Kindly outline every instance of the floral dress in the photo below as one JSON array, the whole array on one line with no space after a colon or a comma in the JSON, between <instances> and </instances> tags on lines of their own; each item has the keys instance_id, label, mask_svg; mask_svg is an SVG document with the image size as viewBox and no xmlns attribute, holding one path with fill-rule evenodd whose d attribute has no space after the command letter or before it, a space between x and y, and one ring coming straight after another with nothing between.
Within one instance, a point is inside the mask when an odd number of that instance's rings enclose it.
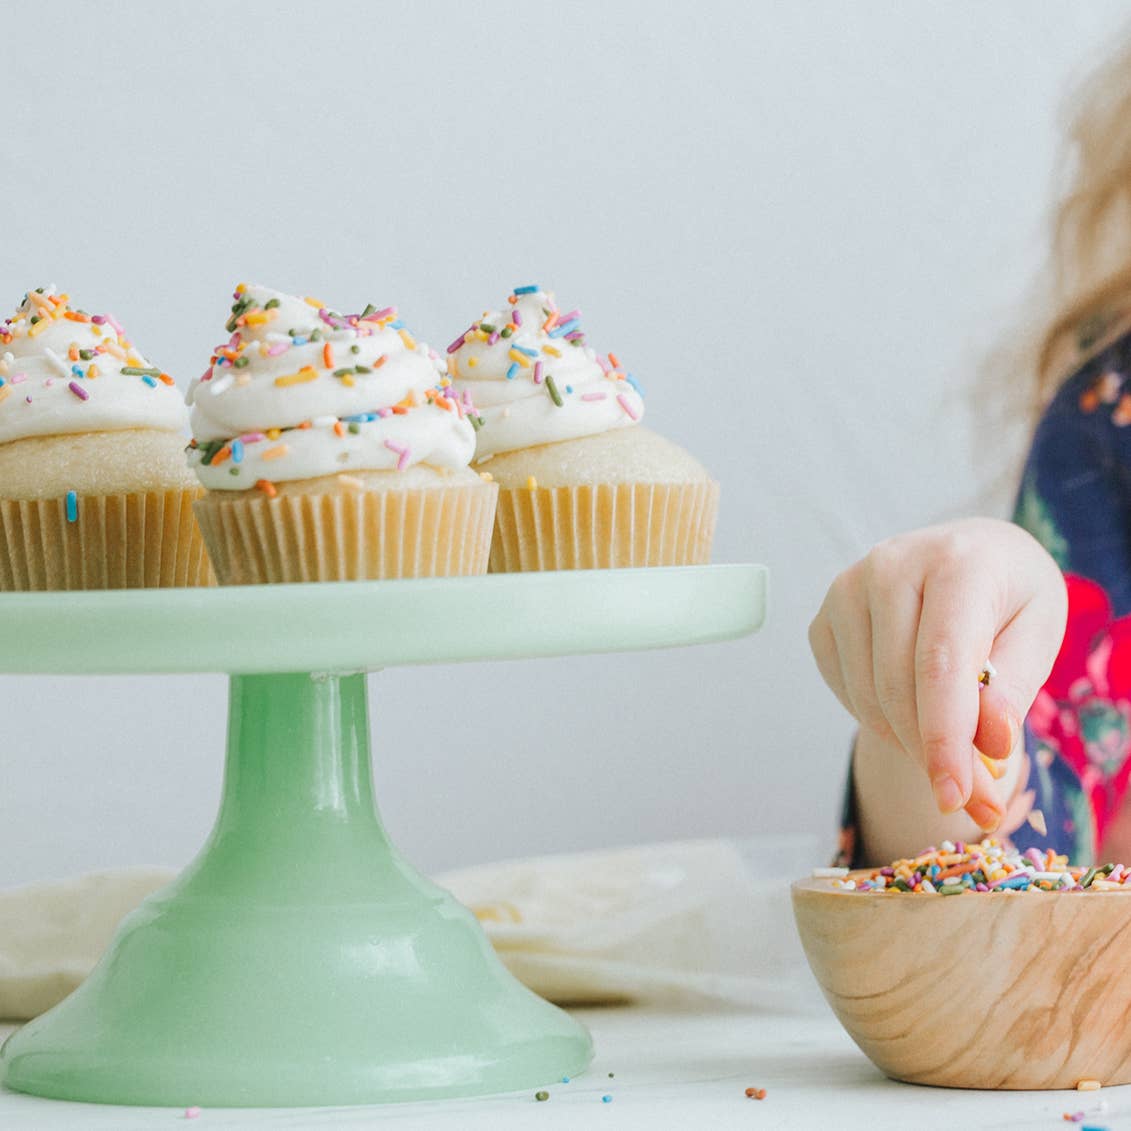
<instances>
[{"instance_id":1,"label":"floral dress","mask_svg":"<svg viewBox=\"0 0 1131 1131\"><path fill-rule=\"evenodd\" d=\"M1052 671L1026 718L1024 765L1000 831L1020 849L1053 847L1076 863L1096 860L1106 829L1123 802L1131 770L1131 356L1131 333L1098 353L1062 385L1038 425L1024 470L1013 519L1037 538L1065 573L1069 597L1066 636ZM839 859L856 864L854 785L850 779L846 792Z\"/></svg>"}]
</instances>

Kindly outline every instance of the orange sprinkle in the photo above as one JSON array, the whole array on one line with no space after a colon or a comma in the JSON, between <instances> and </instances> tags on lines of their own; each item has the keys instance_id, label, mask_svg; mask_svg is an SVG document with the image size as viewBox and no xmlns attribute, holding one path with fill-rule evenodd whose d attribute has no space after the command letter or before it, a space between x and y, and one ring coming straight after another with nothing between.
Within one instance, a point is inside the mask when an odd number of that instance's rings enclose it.
<instances>
[{"instance_id":1,"label":"orange sprinkle","mask_svg":"<svg viewBox=\"0 0 1131 1131\"><path fill-rule=\"evenodd\" d=\"M452 401L446 397L440 396L436 396L434 399L434 403L446 411L452 411Z\"/></svg>"},{"instance_id":2,"label":"orange sprinkle","mask_svg":"<svg viewBox=\"0 0 1131 1131\"><path fill-rule=\"evenodd\" d=\"M334 423L333 430L338 437L341 437L345 435L345 429L343 423L339 420Z\"/></svg>"},{"instance_id":3,"label":"orange sprinkle","mask_svg":"<svg viewBox=\"0 0 1131 1131\"><path fill-rule=\"evenodd\" d=\"M312 421L306 420L297 425L298 430L308 430L312 428Z\"/></svg>"},{"instance_id":4,"label":"orange sprinkle","mask_svg":"<svg viewBox=\"0 0 1131 1131\"><path fill-rule=\"evenodd\" d=\"M622 368L619 360L616 355L610 352L608 358L613 367L618 370Z\"/></svg>"},{"instance_id":5,"label":"orange sprinkle","mask_svg":"<svg viewBox=\"0 0 1131 1131\"><path fill-rule=\"evenodd\" d=\"M317 371L311 366L304 366L298 372L278 377L274 381L275 386L285 387L297 384L309 382L317 379L318 375Z\"/></svg>"},{"instance_id":6,"label":"orange sprinkle","mask_svg":"<svg viewBox=\"0 0 1131 1131\"><path fill-rule=\"evenodd\" d=\"M552 329L557 320L558 315L557 312L551 312L542 325L542 331L547 332Z\"/></svg>"},{"instance_id":7,"label":"orange sprinkle","mask_svg":"<svg viewBox=\"0 0 1131 1131\"><path fill-rule=\"evenodd\" d=\"M508 296L508 302L513 305L517 303L517 296L513 295Z\"/></svg>"},{"instance_id":8,"label":"orange sprinkle","mask_svg":"<svg viewBox=\"0 0 1131 1131\"><path fill-rule=\"evenodd\" d=\"M371 368L375 370L378 369L386 363L387 359L387 355L382 355L372 364Z\"/></svg>"},{"instance_id":9,"label":"orange sprinkle","mask_svg":"<svg viewBox=\"0 0 1131 1131\"><path fill-rule=\"evenodd\" d=\"M224 462L231 457L232 453L231 449L229 445L224 445L213 457L210 462L210 466L216 466Z\"/></svg>"},{"instance_id":10,"label":"orange sprinkle","mask_svg":"<svg viewBox=\"0 0 1131 1131\"><path fill-rule=\"evenodd\" d=\"M168 373L162 372L158 376L159 380L166 385L171 386L175 384L173 378Z\"/></svg>"},{"instance_id":11,"label":"orange sprinkle","mask_svg":"<svg viewBox=\"0 0 1131 1131\"><path fill-rule=\"evenodd\" d=\"M77 344L72 343L68 351L68 359L73 362L79 361L79 356Z\"/></svg>"},{"instance_id":12,"label":"orange sprinkle","mask_svg":"<svg viewBox=\"0 0 1131 1131\"><path fill-rule=\"evenodd\" d=\"M263 460L272 460L280 458L288 454L289 448L287 444L279 444L261 452L260 455Z\"/></svg>"},{"instance_id":13,"label":"orange sprinkle","mask_svg":"<svg viewBox=\"0 0 1131 1131\"><path fill-rule=\"evenodd\" d=\"M69 310L64 313L63 317L68 320L83 323L90 323L90 316L88 315Z\"/></svg>"},{"instance_id":14,"label":"orange sprinkle","mask_svg":"<svg viewBox=\"0 0 1131 1131\"><path fill-rule=\"evenodd\" d=\"M392 413L398 415L406 415L409 409L402 404L393 405L391 409Z\"/></svg>"},{"instance_id":15,"label":"orange sprinkle","mask_svg":"<svg viewBox=\"0 0 1131 1131\"><path fill-rule=\"evenodd\" d=\"M332 346L330 342L325 342L322 351L323 364L326 369L334 369L334 356Z\"/></svg>"},{"instance_id":16,"label":"orange sprinkle","mask_svg":"<svg viewBox=\"0 0 1131 1131\"><path fill-rule=\"evenodd\" d=\"M4 386L0 386L0 402L3 402L11 393L11 386L6 384Z\"/></svg>"},{"instance_id":17,"label":"orange sprinkle","mask_svg":"<svg viewBox=\"0 0 1131 1131\"><path fill-rule=\"evenodd\" d=\"M272 498L277 495L277 490L275 484L269 480L265 479L261 479L256 482L255 486L269 497Z\"/></svg>"},{"instance_id":18,"label":"orange sprinkle","mask_svg":"<svg viewBox=\"0 0 1131 1131\"><path fill-rule=\"evenodd\" d=\"M241 283L236 286L236 293L243 294L247 290L248 286L246 283Z\"/></svg>"}]
</instances>

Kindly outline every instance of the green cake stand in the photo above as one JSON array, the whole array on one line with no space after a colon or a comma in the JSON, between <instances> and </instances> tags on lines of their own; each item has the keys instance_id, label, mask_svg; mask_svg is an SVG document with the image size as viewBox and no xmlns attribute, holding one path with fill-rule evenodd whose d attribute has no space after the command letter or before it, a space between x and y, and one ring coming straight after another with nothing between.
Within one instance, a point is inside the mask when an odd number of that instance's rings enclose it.
<instances>
[{"instance_id":1,"label":"green cake stand","mask_svg":"<svg viewBox=\"0 0 1131 1131\"><path fill-rule=\"evenodd\" d=\"M589 1035L577 1021L525 988L505 970L470 912L408 865L386 837L371 790L366 671L391 666L633 650L719 641L754 632L765 615L766 572L757 565L499 575L474 578L169 590L0 595L0 672L65 674L224 672L231 674L226 768L219 817L201 853L178 878L127 916L93 974L65 1000L12 1035L0 1051L0 1074L6 1087L46 1097L127 1105L296 1107L456 1097L531 1088L583 1072L593 1054Z\"/></svg>"}]
</instances>

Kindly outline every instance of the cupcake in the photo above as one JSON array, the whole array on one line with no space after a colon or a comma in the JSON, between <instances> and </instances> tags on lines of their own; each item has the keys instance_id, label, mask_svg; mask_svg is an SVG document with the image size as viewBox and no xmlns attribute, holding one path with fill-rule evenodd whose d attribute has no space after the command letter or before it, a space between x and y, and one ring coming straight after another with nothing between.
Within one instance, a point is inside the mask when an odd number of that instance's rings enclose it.
<instances>
[{"instance_id":1,"label":"cupcake","mask_svg":"<svg viewBox=\"0 0 1131 1131\"><path fill-rule=\"evenodd\" d=\"M645 407L640 387L614 354L600 355L586 345L578 311L560 312L551 294L536 286L516 287L503 310L487 312L448 347L450 372L459 395L469 397L478 408L476 467L486 469L500 488L490 563L492 572L696 564L709 561L720 490L700 463L676 444L640 426Z\"/></svg>"},{"instance_id":2,"label":"cupcake","mask_svg":"<svg viewBox=\"0 0 1131 1131\"><path fill-rule=\"evenodd\" d=\"M211 570L192 512L192 502L204 492L183 464L188 412L169 375L149 362L134 348L113 316L87 313L71 306L68 296L46 286L27 293L15 315L0 324L0 590L106 589L211 584Z\"/></svg>"},{"instance_id":3,"label":"cupcake","mask_svg":"<svg viewBox=\"0 0 1131 1131\"><path fill-rule=\"evenodd\" d=\"M482 573L486 571L497 489L469 467L476 443L469 398L454 399L442 358L412 337L393 307L340 316L315 299L291 297L259 286L239 286L226 328L231 337L215 350L207 370L189 391L193 437L188 460L207 491L195 511L221 584L421 577Z\"/></svg>"}]
</instances>

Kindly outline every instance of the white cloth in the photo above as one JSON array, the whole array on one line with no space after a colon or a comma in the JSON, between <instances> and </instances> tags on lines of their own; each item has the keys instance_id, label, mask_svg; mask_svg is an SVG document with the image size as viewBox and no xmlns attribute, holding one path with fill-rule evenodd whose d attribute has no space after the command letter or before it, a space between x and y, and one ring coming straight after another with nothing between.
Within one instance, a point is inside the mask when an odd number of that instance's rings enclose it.
<instances>
[{"instance_id":1,"label":"white cloth","mask_svg":"<svg viewBox=\"0 0 1131 1131\"><path fill-rule=\"evenodd\" d=\"M816 844L806 838L776 838L737 843L725 841L682 842L488 864L434 877L475 912L501 959L515 975L540 994L563 1004L623 1001L672 1002L707 999L768 1008L789 1007L795 994L793 973L803 960L788 908L788 880L807 873ZM94 966L122 917L176 874L166 870L136 870L96 873L69 880L0 891L0 1018L19 1019L35 1016L71 992Z\"/></svg>"}]
</instances>

